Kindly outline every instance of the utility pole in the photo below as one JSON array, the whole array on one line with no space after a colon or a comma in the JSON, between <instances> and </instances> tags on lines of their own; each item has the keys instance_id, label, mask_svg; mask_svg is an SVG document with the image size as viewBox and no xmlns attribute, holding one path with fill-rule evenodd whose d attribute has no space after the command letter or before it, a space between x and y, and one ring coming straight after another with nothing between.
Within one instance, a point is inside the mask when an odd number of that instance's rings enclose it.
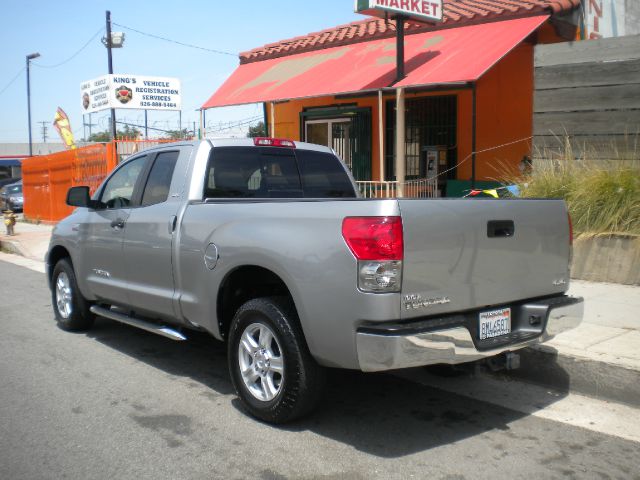
<instances>
[{"instance_id":1,"label":"utility pole","mask_svg":"<svg viewBox=\"0 0 640 480\"><path fill-rule=\"evenodd\" d=\"M108 72L111 76L113 73L112 50L111 18L111 13L107 9L106 14L106 45L108 53ZM117 135L116 124L115 109L110 109L111 115L111 134L112 140L115 140Z\"/></svg>"},{"instance_id":2,"label":"utility pole","mask_svg":"<svg viewBox=\"0 0 640 480\"><path fill-rule=\"evenodd\" d=\"M88 141L89 137L90 139L92 135L92 127L97 125L92 123L92 113L88 113L88 119L89 117L88 124L86 121L83 126L88 128L88 136L85 136L85 141ZM84 114L83 116L83 121L84 119Z\"/></svg>"},{"instance_id":3,"label":"utility pole","mask_svg":"<svg viewBox=\"0 0 640 480\"><path fill-rule=\"evenodd\" d=\"M43 141L43 143L46 143L47 141L48 122L46 121L39 121L41 122L37 122L41 125L41 133Z\"/></svg>"}]
</instances>

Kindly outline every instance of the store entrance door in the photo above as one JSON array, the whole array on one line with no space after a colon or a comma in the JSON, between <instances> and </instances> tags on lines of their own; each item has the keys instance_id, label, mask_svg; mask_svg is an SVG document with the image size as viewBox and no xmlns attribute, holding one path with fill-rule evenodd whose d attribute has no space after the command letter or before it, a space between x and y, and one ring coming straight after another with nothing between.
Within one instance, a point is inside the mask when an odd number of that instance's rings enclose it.
<instances>
[{"instance_id":1,"label":"store entrance door","mask_svg":"<svg viewBox=\"0 0 640 480\"><path fill-rule=\"evenodd\" d=\"M305 121L305 141L316 144L323 145L333 148L336 152L343 160L350 170L352 170L351 147L351 121L347 118L336 118L334 119L310 120Z\"/></svg>"}]
</instances>

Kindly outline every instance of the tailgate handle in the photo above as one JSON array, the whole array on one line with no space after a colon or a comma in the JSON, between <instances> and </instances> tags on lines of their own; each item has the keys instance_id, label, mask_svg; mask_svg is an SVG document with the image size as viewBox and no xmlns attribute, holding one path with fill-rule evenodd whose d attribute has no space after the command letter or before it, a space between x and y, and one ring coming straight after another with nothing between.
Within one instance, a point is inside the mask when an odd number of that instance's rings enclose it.
<instances>
[{"instance_id":1,"label":"tailgate handle","mask_svg":"<svg viewBox=\"0 0 640 480\"><path fill-rule=\"evenodd\" d=\"M487 235L489 238L504 237L512 237L515 231L514 222L511 220L492 220L487 223Z\"/></svg>"}]
</instances>

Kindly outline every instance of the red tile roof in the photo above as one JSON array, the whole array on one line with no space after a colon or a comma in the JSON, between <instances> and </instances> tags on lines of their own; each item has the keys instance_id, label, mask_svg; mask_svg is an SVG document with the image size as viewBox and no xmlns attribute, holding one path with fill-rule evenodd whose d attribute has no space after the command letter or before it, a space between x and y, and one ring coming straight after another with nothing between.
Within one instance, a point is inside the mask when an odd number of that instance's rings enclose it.
<instances>
[{"instance_id":1,"label":"red tile roof","mask_svg":"<svg viewBox=\"0 0 640 480\"><path fill-rule=\"evenodd\" d=\"M568 13L580 6L580 0L443 0L443 22L437 26L411 22L405 22L405 30L408 34L456 26L502 19L545 14L561 14ZM240 54L240 63L242 64L290 55L308 51L394 36L396 31L394 21L387 23L382 19L370 17L365 20L354 22L301 36L269 44Z\"/></svg>"}]
</instances>

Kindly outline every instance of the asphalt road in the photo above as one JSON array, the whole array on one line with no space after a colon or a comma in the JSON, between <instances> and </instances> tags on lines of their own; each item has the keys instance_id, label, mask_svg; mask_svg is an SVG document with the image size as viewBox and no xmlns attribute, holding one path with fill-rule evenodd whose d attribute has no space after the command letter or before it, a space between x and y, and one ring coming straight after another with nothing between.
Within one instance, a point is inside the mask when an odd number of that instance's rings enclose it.
<instances>
[{"instance_id":1,"label":"asphalt road","mask_svg":"<svg viewBox=\"0 0 640 480\"><path fill-rule=\"evenodd\" d=\"M57 328L52 314L50 297L43 274L0 261L0 326L0 479L171 479L204 478L312 479L427 478L431 479L560 478L640 479L640 445L631 439L592 430L596 418L584 428L556 419L543 418L563 396L549 394L536 407L543 416L481 400L475 393L458 394L399 376L333 372L322 409L306 420L279 429L248 418L233 393L226 366L224 346L201 334L181 344L107 320L99 320L89 334L70 334ZM511 383L506 389L521 390L520 383ZM482 380L469 378L469 385L479 386Z\"/></svg>"}]
</instances>

